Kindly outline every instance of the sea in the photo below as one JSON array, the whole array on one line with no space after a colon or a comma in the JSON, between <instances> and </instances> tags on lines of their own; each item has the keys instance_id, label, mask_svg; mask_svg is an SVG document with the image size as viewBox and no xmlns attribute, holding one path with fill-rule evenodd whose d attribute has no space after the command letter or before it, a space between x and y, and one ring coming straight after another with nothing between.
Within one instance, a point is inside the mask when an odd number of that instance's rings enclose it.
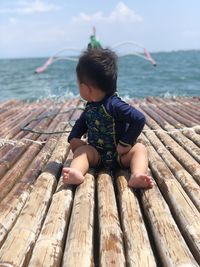
<instances>
[{"instance_id":1,"label":"sea","mask_svg":"<svg viewBox=\"0 0 200 267\"><path fill-rule=\"evenodd\" d=\"M148 61L134 55L130 55L120 56L118 62L118 93L122 98L139 99L143 99L149 96L168 98L180 96L200 96L200 50L191 50L189 51L158 52L151 54L158 65L154 66ZM46 99L61 100L67 100L79 96L75 71L77 62L66 59L58 60L48 67L44 72L39 74L35 73L36 68L40 67L46 62L48 58L19 58L17 59L0 59L0 102L12 99L22 100L27 102L40 101Z\"/></svg>"}]
</instances>

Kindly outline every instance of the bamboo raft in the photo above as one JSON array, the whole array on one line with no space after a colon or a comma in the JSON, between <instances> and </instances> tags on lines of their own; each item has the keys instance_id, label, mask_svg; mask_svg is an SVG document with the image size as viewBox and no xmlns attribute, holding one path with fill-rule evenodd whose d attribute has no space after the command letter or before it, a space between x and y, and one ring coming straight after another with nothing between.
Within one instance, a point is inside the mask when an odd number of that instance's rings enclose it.
<instances>
[{"instance_id":1,"label":"bamboo raft","mask_svg":"<svg viewBox=\"0 0 200 267\"><path fill-rule=\"evenodd\" d=\"M147 190L133 190L127 186L128 170L121 170L113 177L104 170L98 173L91 169L86 175L84 183L76 187L64 185L62 181L62 165L68 166L72 158L67 141L67 136L70 129L69 121L75 120L80 113L79 107L84 105L77 99L58 103L51 101L46 101L35 103L26 103L15 100L0 103L0 252L0 267L15 267L24 266L37 267L41 266L52 267L66 266L71 267L107 266L162 267L191 267L200 265L200 156L200 97L186 98L166 99L150 97L144 100L133 100L129 103L138 108L146 115L147 123L138 140L146 144L149 154L149 171L155 181L154 189ZM45 134L56 131L67 131L62 134ZM26 132L20 129L26 124Z\"/></svg>"}]
</instances>

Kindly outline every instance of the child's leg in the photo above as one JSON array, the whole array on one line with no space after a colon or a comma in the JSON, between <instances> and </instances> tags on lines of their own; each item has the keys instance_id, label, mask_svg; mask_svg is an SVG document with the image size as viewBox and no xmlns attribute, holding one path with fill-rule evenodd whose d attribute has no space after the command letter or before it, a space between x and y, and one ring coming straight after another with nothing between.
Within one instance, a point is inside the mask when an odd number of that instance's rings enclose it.
<instances>
[{"instance_id":1,"label":"child's leg","mask_svg":"<svg viewBox=\"0 0 200 267\"><path fill-rule=\"evenodd\" d=\"M74 156L70 166L71 167L67 167L63 168L63 182L69 184L79 184L83 182L84 180L84 176L87 172L90 166L92 167L97 165L99 161L100 157L96 149L93 147L89 145L85 145L78 147L74 152Z\"/></svg>"},{"instance_id":2,"label":"child's leg","mask_svg":"<svg viewBox=\"0 0 200 267\"><path fill-rule=\"evenodd\" d=\"M151 177L147 175L148 165L148 159L146 147L142 144L140 143L136 143L128 153L121 156L121 163L126 167L130 167L131 171L131 174L130 179L128 183L130 187L137 188L152 188L153 186L153 181Z\"/></svg>"}]
</instances>

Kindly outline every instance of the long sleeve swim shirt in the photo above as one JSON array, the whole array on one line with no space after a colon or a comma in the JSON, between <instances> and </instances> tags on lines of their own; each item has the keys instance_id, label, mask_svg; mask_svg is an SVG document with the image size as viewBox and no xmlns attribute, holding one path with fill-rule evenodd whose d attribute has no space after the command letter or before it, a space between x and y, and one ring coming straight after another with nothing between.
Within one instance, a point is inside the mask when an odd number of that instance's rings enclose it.
<instances>
[{"instance_id":1,"label":"long sleeve swim shirt","mask_svg":"<svg viewBox=\"0 0 200 267\"><path fill-rule=\"evenodd\" d=\"M124 101L119 97L115 94L111 96L106 96L102 101L96 102L87 102L85 109L76 122L72 129L70 134L68 138L68 143L73 138L81 138L84 134L88 133L88 143L96 146L100 145L104 146L104 139L108 139L108 135L110 135L114 142L115 146L119 143L125 146L131 144L129 145L133 145L140 134L144 126L145 122L145 118L143 114L138 110ZM94 138L97 141L93 141ZM111 142L107 140L106 142Z\"/></svg>"}]
</instances>

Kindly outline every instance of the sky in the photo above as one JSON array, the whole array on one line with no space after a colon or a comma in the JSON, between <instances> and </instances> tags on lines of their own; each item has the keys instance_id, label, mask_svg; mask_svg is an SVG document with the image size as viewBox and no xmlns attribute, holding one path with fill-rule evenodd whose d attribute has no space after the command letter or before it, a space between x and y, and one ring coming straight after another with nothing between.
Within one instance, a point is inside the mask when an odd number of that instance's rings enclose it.
<instances>
[{"instance_id":1,"label":"sky","mask_svg":"<svg viewBox=\"0 0 200 267\"><path fill-rule=\"evenodd\" d=\"M121 1L105 0L76 0L72 1L62 0L0 0L0 58L45 57L53 55L59 50L66 48L72 48L82 50L86 47L94 25L96 28L96 35L103 45L108 47L112 47L122 42L131 41L138 43L152 52L195 49L200 49L200 0L139 0L125 0Z\"/></svg>"}]
</instances>

